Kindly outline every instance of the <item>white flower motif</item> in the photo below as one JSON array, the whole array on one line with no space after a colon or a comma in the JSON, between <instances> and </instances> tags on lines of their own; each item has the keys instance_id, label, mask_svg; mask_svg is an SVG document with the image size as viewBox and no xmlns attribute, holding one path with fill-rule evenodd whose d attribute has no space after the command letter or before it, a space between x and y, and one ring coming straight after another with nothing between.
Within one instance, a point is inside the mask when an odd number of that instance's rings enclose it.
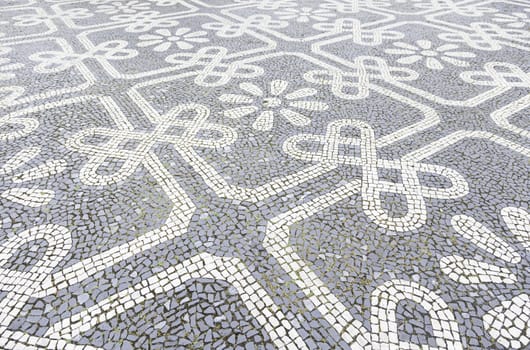
<instances>
[{"instance_id":1,"label":"white flower motif","mask_svg":"<svg viewBox=\"0 0 530 350\"><path fill-rule=\"evenodd\" d=\"M121 1L114 1L108 4L102 4L97 7L96 12L111 15L120 13L125 14L133 14L139 11L149 10L151 4L138 1L134 1L123 2Z\"/></svg>"},{"instance_id":2,"label":"white flower motif","mask_svg":"<svg viewBox=\"0 0 530 350\"><path fill-rule=\"evenodd\" d=\"M402 42L398 42L394 43L395 48L385 50L386 53L396 55L400 55L405 56L398 59L397 62L401 64L412 64L423 60L427 68L435 70L441 70L444 66L441 61L443 61L459 67L467 67L469 64L461 58L471 58L476 56L472 52L454 51L460 47L454 44L446 44L434 49L432 43L428 40L417 40L414 45Z\"/></svg>"},{"instance_id":3,"label":"white flower motif","mask_svg":"<svg viewBox=\"0 0 530 350\"><path fill-rule=\"evenodd\" d=\"M154 32L154 34L145 34L138 37L142 41L137 44L140 47L154 46L153 50L157 52L166 52L173 44L182 50L187 50L194 47L193 43L204 43L209 41L209 39L204 37L208 33L205 31L194 31L192 32L190 28L179 28L173 33L167 29L159 29Z\"/></svg>"},{"instance_id":4,"label":"white flower motif","mask_svg":"<svg viewBox=\"0 0 530 350\"><path fill-rule=\"evenodd\" d=\"M325 21L332 17L337 15L328 9L314 9L310 7L302 7L300 8L288 8L275 12L279 19L284 20L288 20L295 19L299 23L306 23L312 21Z\"/></svg>"},{"instance_id":5,"label":"white flower motif","mask_svg":"<svg viewBox=\"0 0 530 350\"><path fill-rule=\"evenodd\" d=\"M49 160L37 166L33 166L29 169L25 171L19 171L19 169L26 166L36 157L41 153L41 147L29 147L20 151L6 161L0 168L0 176L11 175L11 181L17 185L0 193L0 197L19 204L35 208L48 204L55 196L55 191L39 188L38 186L26 187L18 185L23 183L41 179L41 178L52 177L64 171L67 166L67 162L62 159Z\"/></svg>"},{"instance_id":6,"label":"white flower motif","mask_svg":"<svg viewBox=\"0 0 530 350\"><path fill-rule=\"evenodd\" d=\"M270 88L267 94L259 87L252 83L245 82L238 85L246 94L222 94L219 99L224 102L242 105L223 112L225 116L231 118L240 118L246 116L257 114L257 118L252 125L253 128L260 131L268 131L272 129L275 115L278 114L286 119L292 124L298 126L304 126L312 123L309 117L296 111L298 109L309 111L323 111L329 108L327 104L319 101L305 99L316 94L317 90L310 88L303 88L285 94L289 83L283 80L274 80L270 82Z\"/></svg>"},{"instance_id":7,"label":"white flower motif","mask_svg":"<svg viewBox=\"0 0 530 350\"><path fill-rule=\"evenodd\" d=\"M524 208L506 207L501 210L501 215L511 234L510 239L520 244L519 248L515 246L489 228L472 217L465 215L456 215L451 220L451 224L457 233L476 247L472 251L476 254L474 258L464 258L457 255L447 256L440 259L440 266L443 273L456 282L467 284L500 283L505 284L515 284L519 278L512 271L525 268L519 264L523 261L521 249L525 249L526 253L530 252L530 214ZM492 309L483 316L484 328L495 341L507 348L514 349L527 349L530 342L528 327L530 323L530 298L528 294L522 293ZM481 261L486 252L502 265L498 266Z\"/></svg>"},{"instance_id":8,"label":"white flower motif","mask_svg":"<svg viewBox=\"0 0 530 350\"><path fill-rule=\"evenodd\" d=\"M506 14L502 13L496 14L492 21L499 23L504 24L508 27L513 28L521 29L530 24L530 16L525 13L519 12L515 12L511 14Z\"/></svg>"}]
</instances>

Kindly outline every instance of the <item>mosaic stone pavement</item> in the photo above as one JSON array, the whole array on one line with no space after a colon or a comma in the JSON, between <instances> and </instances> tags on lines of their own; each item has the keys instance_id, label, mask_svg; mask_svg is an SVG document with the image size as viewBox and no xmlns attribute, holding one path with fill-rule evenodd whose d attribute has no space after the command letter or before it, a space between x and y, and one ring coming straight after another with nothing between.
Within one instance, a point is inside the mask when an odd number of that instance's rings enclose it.
<instances>
[{"instance_id":1,"label":"mosaic stone pavement","mask_svg":"<svg viewBox=\"0 0 530 350\"><path fill-rule=\"evenodd\" d=\"M530 349L530 4L529 0L1 0L0 13L0 349Z\"/></svg>"}]
</instances>

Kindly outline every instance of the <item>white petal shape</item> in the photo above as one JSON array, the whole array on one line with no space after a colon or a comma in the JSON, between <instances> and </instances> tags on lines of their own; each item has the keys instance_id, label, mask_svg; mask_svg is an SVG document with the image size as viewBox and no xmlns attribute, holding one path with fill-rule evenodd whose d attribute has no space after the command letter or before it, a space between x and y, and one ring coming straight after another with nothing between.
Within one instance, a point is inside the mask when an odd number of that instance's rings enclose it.
<instances>
[{"instance_id":1,"label":"white petal shape","mask_svg":"<svg viewBox=\"0 0 530 350\"><path fill-rule=\"evenodd\" d=\"M66 160L48 160L48 161L36 167L30 169L22 173L17 174L13 175L12 182L19 183L38 179L55 175L65 170L67 165Z\"/></svg>"},{"instance_id":2,"label":"white petal shape","mask_svg":"<svg viewBox=\"0 0 530 350\"><path fill-rule=\"evenodd\" d=\"M171 33L168 29L164 28L163 29L159 29L154 32L162 36L167 37L171 36Z\"/></svg>"},{"instance_id":3,"label":"white petal shape","mask_svg":"<svg viewBox=\"0 0 530 350\"><path fill-rule=\"evenodd\" d=\"M175 43L180 48L178 49L184 50L188 50L194 47L193 45L185 41L179 41Z\"/></svg>"},{"instance_id":4,"label":"white petal shape","mask_svg":"<svg viewBox=\"0 0 530 350\"><path fill-rule=\"evenodd\" d=\"M281 109L280 111L280 115L287 119L288 121L294 125L299 126L305 126L310 124L311 120L307 117L297 112L293 111L289 109Z\"/></svg>"},{"instance_id":5,"label":"white petal shape","mask_svg":"<svg viewBox=\"0 0 530 350\"><path fill-rule=\"evenodd\" d=\"M465 284L492 283L499 283L512 284L516 282L516 276L512 274L510 270L505 268L474 260L475 259L466 259L457 255L453 255L451 256L447 256L440 259L440 265L442 272L449 276L453 280L459 283Z\"/></svg>"},{"instance_id":6,"label":"white petal shape","mask_svg":"<svg viewBox=\"0 0 530 350\"><path fill-rule=\"evenodd\" d=\"M439 70L443 69L443 66L438 59L430 57L429 56L426 60L426 66L430 69L437 70Z\"/></svg>"},{"instance_id":7,"label":"white petal shape","mask_svg":"<svg viewBox=\"0 0 530 350\"><path fill-rule=\"evenodd\" d=\"M277 96L283 93L286 89L288 85L288 83L287 81L279 80L272 80L270 84L270 91L273 96Z\"/></svg>"},{"instance_id":8,"label":"white petal shape","mask_svg":"<svg viewBox=\"0 0 530 350\"><path fill-rule=\"evenodd\" d=\"M27 206L32 207L39 207L45 205L51 201L55 195L55 192L51 190L47 190L31 188L13 188L3 192L0 197L2 197L16 203Z\"/></svg>"},{"instance_id":9,"label":"white petal shape","mask_svg":"<svg viewBox=\"0 0 530 350\"><path fill-rule=\"evenodd\" d=\"M157 45L164 42L160 39L154 39L156 40L152 40L142 41L137 44L138 47L145 47L155 45Z\"/></svg>"},{"instance_id":10,"label":"white petal shape","mask_svg":"<svg viewBox=\"0 0 530 350\"><path fill-rule=\"evenodd\" d=\"M425 50L431 49L432 45L432 43L428 40L419 40L415 42L419 47Z\"/></svg>"},{"instance_id":11,"label":"white petal shape","mask_svg":"<svg viewBox=\"0 0 530 350\"><path fill-rule=\"evenodd\" d=\"M496 235L483 225L475 220L474 218L464 215L457 215L452 218L451 223L454 228L460 235L473 243L480 248L497 257L509 263L519 263L521 260L521 256L505 241Z\"/></svg>"},{"instance_id":12,"label":"white petal shape","mask_svg":"<svg viewBox=\"0 0 530 350\"><path fill-rule=\"evenodd\" d=\"M168 50L171 46L171 43L167 41L165 42L163 42L156 46L153 50L157 52L164 52Z\"/></svg>"},{"instance_id":13,"label":"white petal shape","mask_svg":"<svg viewBox=\"0 0 530 350\"><path fill-rule=\"evenodd\" d=\"M323 111L328 109L329 107L326 103L317 101L295 101L289 103L289 106L302 109L316 111Z\"/></svg>"},{"instance_id":14,"label":"white petal shape","mask_svg":"<svg viewBox=\"0 0 530 350\"><path fill-rule=\"evenodd\" d=\"M252 103L253 99L250 97L245 95L235 94L224 94L219 97L220 101L228 103L233 103L237 104L244 103Z\"/></svg>"},{"instance_id":15,"label":"white petal shape","mask_svg":"<svg viewBox=\"0 0 530 350\"><path fill-rule=\"evenodd\" d=\"M444 54L445 56L461 58L473 58L477 56L473 53L464 51L451 51L449 52L445 52Z\"/></svg>"},{"instance_id":16,"label":"white petal shape","mask_svg":"<svg viewBox=\"0 0 530 350\"><path fill-rule=\"evenodd\" d=\"M149 34L139 35L138 39L142 41L151 41L155 40L162 41L163 39L163 37L159 35ZM141 46L140 43L137 45Z\"/></svg>"},{"instance_id":17,"label":"white petal shape","mask_svg":"<svg viewBox=\"0 0 530 350\"><path fill-rule=\"evenodd\" d=\"M291 100L299 99L312 96L316 94L317 90L313 88L303 88L287 94L285 96L286 99Z\"/></svg>"},{"instance_id":18,"label":"white petal shape","mask_svg":"<svg viewBox=\"0 0 530 350\"><path fill-rule=\"evenodd\" d=\"M268 131L272 129L274 117L274 113L271 111L265 111L261 113L253 124L252 127L257 130L262 131Z\"/></svg>"},{"instance_id":19,"label":"white petal shape","mask_svg":"<svg viewBox=\"0 0 530 350\"><path fill-rule=\"evenodd\" d=\"M190 32L191 29L187 27L182 27L184 28L180 28L175 31L175 36L180 36L185 34L189 32Z\"/></svg>"},{"instance_id":20,"label":"white petal shape","mask_svg":"<svg viewBox=\"0 0 530 350\"><path fill-rule=\"evenodd\" d=\"M249 115L249 114L257 112L257 107L253 106L240 106L242 107L238 107L224 111L224 116L231 118L236 119Z\"/></svg>"},{"instance_id":21,"label":"white petal shape","mask_svg":"<svg viewBox=\"0 0 530 350\"><path fill-rule=\"evenodd\" d=\"M196 31L185 35L186 38L194 38L200 36L204 36L208 34L206 33L208 32L200 30L202 31Z\"/></svg>"},{"instance_id":22,"label":"white petal shape","mask_svg":"<svg viewBox=\"0 0 530 350\"><path fill-rule=\"evenodd\" d=\"M405 49L415 51L416 51L419 49L415 46L407 43L401 42L396 42L398 43L394 43L394 46Z\"/></svg>"},{"instance_id":23,"label":"white petal shape","mask_svg":"<svg viewBox=\"0 0 530 350\"><path fill-rule=\"evenodd\" d=\"M205 38L193 37L189 37L191 38L186 37L186 40L190 42L199 43L204 43L209 41L209 39Z\"/></svg>"},{"instance_id":24,"label":"white petal shape","mask_svg":"<svg viewBox=\"0 0 530 350\"><path fill-rule=\"evenodd\" d=\"M256 97L263 96L263 91L256 85L252 83L244 82L246 83L242 83L239 85L241 89L247 92Z\"/></svg>"},{"instance_id":25,"label":"white petal shape","mask_svg":"<svg viewBox=\"0 0 530 350\"><path fill-rule=\"evenodd\" d=\"M298 17L296 21L300 23L306 23L310 21L310 18L309 17L305 15L300 15L302 16Z\"/></svg>"},{"instance_id":26,"label":"white petal shape","mask_svg":"<svg viewBox=\"0 0 530 350\"><path fill-rule=\"evenodd\" d=\"M404 55L413 55L417 52L415 50L401 49L388 49L384 51L389 54Z\"/></svg>"},{"instance_id":27,"label":"white petal shape","mask_svg":"<svg viewBox=\"0 0 530 350\"><path fill-rule=\"evenodd\" d=\"M507 28L508 27L516 29L521 29L525 27L526 26L524 22L513 22L508 24L507 23Z\"/></svg>"},{"instance_id":28,"label":"white petal shape","mask_svg":"<svg viewBox=\"0 0 530 350\"><path fill-rule=\"evenodd\" d=\"M508 349L518 349L527 348L530 342L530 297L523 293L510 300L503 301L500 306L496 307L488 312L483 317L484 328L496 342Z\"/></svg>"},{"instance_id":29,"label":"white petal shape","mask_svg":"<svg viewBox=\"0 0 530 350\"><path fill-rule=\"evenodd\" d=\"M30 147L20 151L10 158L0 169L0 173L9 173L13 171L18 169L26 164L34 158L40 153L41 149L40 147Z\"/></svg>"},{"instance_id":30,"label":"white petal shape","mask_svg":"<svg viewBox=\"0 0 530 350\"><path fill-rule=\"evenodd\" d=\"M458 48L459 46L455 44L446 44L437 48L436 51L441 52L447 51L450 50L454 50Z\"/></svg>"},{"instance_id":31,"label":"white petal shape","mask_svg":"<svg viewBox=\"0 0 530 350\"><path fill-rule=\"evenodd\" d=\"M511 231L527 251L530 251L530 214L521 208L511 207L506 207L501 210L501 213L506 224Z\"/></svg>"},{"instance_id":32,"label":"white petal shape","mask_svg":"<svg viewBox=\"0 0 530 350\"><path fill-rule=\"evenodd\" d=\"M403 57L398 59L397 62L401 64L411 64L416 62L423 58L419 55L413 55L411 56Z\"/></svg>"},{"instance_id":33,"label":"white petal shape","mask_svg":"<svg viewBox=\"0 0 530 350\"><path fill-rule=\"evenodd\" d=\"M449 63L459 67L467 67L469 66L468 62L454 58L448 57L441 57L442 60Z\"/></svg>"}]
</instances>

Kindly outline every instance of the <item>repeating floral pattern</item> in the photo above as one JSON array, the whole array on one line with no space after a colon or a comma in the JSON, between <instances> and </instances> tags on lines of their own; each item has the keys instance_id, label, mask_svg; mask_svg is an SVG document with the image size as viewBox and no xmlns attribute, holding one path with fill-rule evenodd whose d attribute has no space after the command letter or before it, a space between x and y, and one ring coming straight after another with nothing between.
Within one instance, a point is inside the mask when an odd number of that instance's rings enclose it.
<instances>
[{"instance_id":1,"label":"repeating floral pattern","mask_svg":"<svg viewBox=\"0 0 530 350\"><path fill-rule=\"evenodd\" d=\"M241 83L239 87L246 94L224 94L220 96L220 101L228 103L239 104L244 105L233 108L224 111L224 115L230 118L238 118L257 115L252 125L254 129L262 131L270 131L273 126L275 116L278 115L282 117L291 124L298 126L304 126L311 123L311 119L306 114L311 111L324 111L328 109L327 103L308 99L317 94L317 90L310 88L302 88L291 92L287 92L289 82L282 80L275 80L269 83L269 91L265 92L258 86L252 83ZM305 111L301 113L296 110Z\"/></svg>"},{"instance_id":2,"label":"repeating floral pattern","mask_svg":"<svg viewBox=\"0 0 530 350\"><path fill-rule=\"evenodd\" d=\"M417 40L414 44L410 44L402 42L396 42L392 44L396 47L384 51L387 53L393 55L397 55L404 56L396 60L397 63L410 65L408 64L420 63L424 64L427 68L435 70L440 70L444 68L443 62L448 63L456 66L465 67L470 65L463 59L476 57L474 53L465 51L456 51L460 46L453 44L445 44L435 48L430 40Z\"/></svg>"},{"instance_id":3,"label":"repeating floral pattern","mask_svg":"<svg viewBox=\"0 0 530 350\"><path fill-rule=\"evenodd\" d=\"M173 46L181 50L188 50L193 48L195 43L205 43L209 41L209 39L205 37L208 33L205 31L193 31L189 28L183 27L172 32L168 29L158 29L152 34L144 34L139 36L138 47L145 47L152 46L154 51L159 52L164 52L169 50Z\"/></svg>"},{"instance_id":4,"label":"repeating floral pattern","mask_svg":"<svg viewBox=\"0 0 530 350\"><path fill-rule=\"evenodd\" d=\"M349 0L13 0L0 2L0 348L5 349L252 349L527 349L530 345L530 196L528 189L530 139L530 7L525 1Z\"/></svg>"}]
</instances>

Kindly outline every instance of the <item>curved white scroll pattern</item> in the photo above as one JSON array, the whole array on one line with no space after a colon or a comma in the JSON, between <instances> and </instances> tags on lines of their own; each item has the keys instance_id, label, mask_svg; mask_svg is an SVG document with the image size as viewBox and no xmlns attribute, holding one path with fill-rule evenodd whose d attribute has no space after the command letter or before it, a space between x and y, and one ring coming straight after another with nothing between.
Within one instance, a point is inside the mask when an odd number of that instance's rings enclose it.
<instances>
[{"instance_id":1,"label":"curved white scroll pattern","mask_svg":"<svg viewBox=\"0 0 530 350\"><path fill-rule=\"evenodd\" d=\"M258 283L240 260L236 258L214 256L207 253L202 253L158 273L139 283L119 292L80 312L51 326L45 336L52 338L75 339L83 332L124 312L153 298L158 294L167 292L178 287L190 279L209 278L225 280L235 287L250 312L267 332L278 349L307 349L305 343L283 313L268 294Z\"/></svg>"},{"instance_id":2,"label":"curved white scroll pattern","mask_svg":"<svg viewBox=\"0 0 530 350\"><path fill-rule=\"evenodd\" d=\"M17 316L23 306L29 298L37 295L42 289L47 287L43 284L46 278L65 256L69 251L72 245L72 240L68 228L53 224L48 224L31 228L9 238L0 245L0 290L8 292L7 296L0 301L0 332L8 327L10 322ZM21 247L25 244L37 240L46 240L48 245L42 258L28 271L21 271L8 269L3 267L16 252Z\"/></svg>"},{"instance_id":3,"label":"curved white scroll pattern","mask_svg":"<svg viewBox=\"0 0 530 350\"><path fill-rule=\"evenodd\" d=\"M399 67L389 66L384 59L378 57L366 56L358 56L351 65L353 70L349 72L345 72L340 70L311 70L304 74L304 79L312 83L322 85L329 85L333 94L341 98L350 100L363 99L369 96L370 88L372 88L371 83L374 80L382 80L391 82L412 81L418 79L418 73L411 69ZM355 93L350 92L354 89Z\"/></svg>"},{"instance_id":4,"label":"curved white scroll pattern","mask_svg":"<svg viewBox=\"0 0 530 350\"><path fill-rule=\"evenodd\" d=\"M433 334L436 339L437 347L428 347L432 350L439 349L446 349L463 350L457 322L452 312L442 298L432 291L412 281L400 280L390 280L375 289L371 296L372 332L372 346L376 349L398 350L411 349L420 349L424 347L408 342L400 341L398 337L398 332L396 316L396 311L398 303L403 300L410 300L421 305L429 314L433 328Z\"/></svg>"},{"instance_id":5,"label":"curved white scroll pattern","mask_svg":"<svg viewBox=\"0 0 530 350\"><path fill-rule=\"evenodd\" d=\"M510 121L510 117L525 110L529 114L528 109L530 106L530 93L521 98L512 102L505 106L491 113L491 117L496 124L501 127L505 129L520 135L526 137L530 138L530 130L521 127L514 124Z\"/></svg>"},{"instance_id":6,"label":"curved white scroll pattern","mask_svg":"<svg viewBox=\"0 0 530 350\"><path fill-rule=\"evenodd\" d=\"M530 343L530 335L528 331L528 325L530 321L530 301L528 296L524 293L502 302L500 306L496 307L489 311L483 316L484 328L498 343L508 348L519 349L523 348ZM483 262L454 255L442 257L440 261L441 270L452 279L457 282L465 284L476 283L495 283L512 284L517 282L517 278L511 268L497 266ZM482 250L487 252L509 264L517 264L522 261L520 253L503 238L493 232L488 228L471 217L464 215L457 215L452 218L452 224L458 233ZM514 207L506 207L501 210L501 214L510 231L526 250L530 250L530 215L525 209Z\"/></svg>"},{"instance_id":7,"label":"curved white scroll pattern","mask_svg":"<svg viewBox=\"0 0 530 350\"><path fill-rule=\"evenodd\" d=\"M283 269L304 293L326 320L352 349L386 349L390 350L413 349L421 349L420 345L399 341L395 319L396 304L401 300L409 299L420 304L428 311L432 321L434 334L438 347L428 349L463 349L456 321L452 313L445 302L437 295L428 289L414 282L399 280L391 280L379 287L373 292L371 300L372 306L371 314L372 324L372 332L368 331L358 319L351 312L333 293L305 261L298 254L295 248L289 244L291 226L320 212L361 191L361 185L359 180L354 180L323 195L313 199L277 216L269 221L263 245Z\"/></svg>"},{"instance_id":8,"label":"curved white scroll pattern","mask_svg":"<svg viewBox=\"0 0 530 350\"><path fill-rule=\"evenodd\" d=\"M437 165L401 160L386 160L378 159L374 131L367 123L357 120L345 119L332 122L328 125L325 135L301 134L290 137L283 143L283 151L295 158L307 161L336 165L354 165L362 168L361 191L364 211L373 221L382 227L400 232L409 231L421 227L427 219L427 210L424 198L440 198L445 199L462 197L468 193L467 181L455 170ZM394 193L402 195L406 198L407 213L401 217L392 216L384 207L381 199L382 193ZM450 180L451 186L446 188L421 185L418 175L419 172L432 174ZM401 184L379 179L378 168L395 169L400 171L402 178ZM359 157L341 153L340 146L354 146L360 148ZM304 142L309 143L316 143L323 146L319 152L311 152L306 150L301 146ZM347 128L352 128L359 131L360 137L347 137L341 136L341 131Z\"/></svg>"},{"instance_id":9,"label":"curved white scroll pattern","mask_svg":"<svg viewBox=\"0 0 530 350\"><path fill-rule=\"evenodd\" d=\"M453 280L463 284L478 283L499 283L512 284L516 282L517 278L509 268L495 265L469 258L464 258L457 255L441 257L440 264L441 270ZM521 254L514 248L503 238L493 232L487 227L468 215L456 215L450 220L456 232L482 250L509 264L519 264L522 259ZM524 247L528 249L528 237L530 237L530 215L523 208L505 207L501 212L505 222L511 231Z\"/></svg>"},{"instance_id":10,"label":"curved white scroll pattern","mask_svg":"<svg viewBox=\"0 0 530 350\"><path fill-rule=\"evenodd\" d=\"M159 142L169 143L178 148L190 148L195 147L214 148L226 146L234 142L237 138L237 133L231 128L223 125L207 122L210 112L207 107L197 104L187 104L178 106L163 116L157 118L155 127L153 131L141 131L133 130L129 124L118 125L118 129L104 128L93 128L83 130L67 140L66 145L72 149L88 155L89 159L80 172L80 180L89 185L105 185L122 181L129 177L146 158L153 147ZM106 162L113 159L123 162L118 170L108 175L97 173L101 166ZM208 139L200 138L198 134L205 131L215 131L220 137ZM98 144L91 144L84 141L89 137L104 137L105 141ZM119 147L127 142L134 142L138 145L132 151ZM182 119L178 117L186 112L191 112L195 114L193 119ZM177 137L170 134L173 128L182 129L183 134Z\"/></svg>"}]
</instances>

